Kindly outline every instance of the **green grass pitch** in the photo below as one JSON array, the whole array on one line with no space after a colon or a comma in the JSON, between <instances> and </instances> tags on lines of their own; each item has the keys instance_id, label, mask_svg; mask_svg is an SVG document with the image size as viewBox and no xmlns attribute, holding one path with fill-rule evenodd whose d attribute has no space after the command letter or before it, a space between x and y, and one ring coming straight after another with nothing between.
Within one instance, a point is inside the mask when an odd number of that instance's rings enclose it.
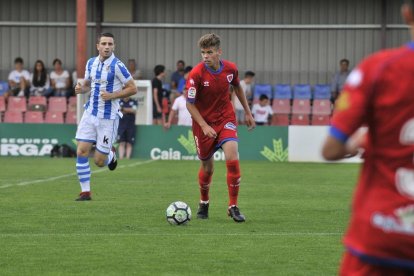
<instances>
[{"instance_id":1,"label":"green grass pitch","mask_svg":"<svg viewBox=\"0 0 414 276\"><path fill-rule=\"evenodd\" d=\"M111 172L91 164L93 198L92 202L74 202L79 190L74 159L26 158L4 158L0 159L2 166L0 177L0 275L222 275L336 275L342 251L341 238L347 224L352 193L359 165L344 164L278 163L241 161L242 179L238 204L248 220L243 224L237 224L226 216L227 193L224 162L216 162L212 185L210 191L210 219L201 221L193 218L187 226L170 226L165 219L165 210L171 202L180 200L189 204L195 215L199 196L197 178L199 163L195 161L152 161L136 160L120 161L117 170Z\"/></svg>"}]
</instances>

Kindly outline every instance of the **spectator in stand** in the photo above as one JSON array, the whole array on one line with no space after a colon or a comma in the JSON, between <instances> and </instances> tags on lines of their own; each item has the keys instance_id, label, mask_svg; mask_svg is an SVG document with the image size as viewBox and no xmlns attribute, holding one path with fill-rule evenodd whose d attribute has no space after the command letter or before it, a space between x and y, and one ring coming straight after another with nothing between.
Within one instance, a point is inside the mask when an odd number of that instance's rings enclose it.
<instances>
[{"instance_id":1,"label":"spectator in stand","mask_svg":"<svg viewBox=\"0 0 414 276\"><path fill-rule=\"evenodd\" d=\"M269 99L266 95L262 94L259 98L259 103L253 105L252 112L254 118L256 123L256 125L268 125L270 120L273 113L272 109L269 104Z\"/></svg>"},{"instance_id":2,"label":"spectator in stand","mask_svg":"<svg viewBox=\"0 0 414 276\"><path fill-rule=\"evenodd\" d=\"M349 63L350 63L348 59L344 59L340 60L340 70L333 75L331 86L332 99L333 103L337 99L343 88L345 82L347 78L350 73L349 67Z\"/></svg>"},{"instance_id":3,"label":"spectator in stand","mask_svg":"<svg viewBox=\"0 0 414 276\"><path fill-rule=\"evenodd\" d=\"M54 70L50 73L50 77L52 92L52 96L69 97L71 94L71 81L70 76L68 71L63 69L62 66L62 62L60 59L56 58L53 62Z\"/></svg>"},{"instance_id":4,"label":"spectator in stand","mask_svg":"<svg viewBox=\"0 0 414 276\"><path fill-rule=\"evenodd\" d=\"M177 89L181 79L185 78L184 77L185 62L182 60L178 60L176 64L176 70L171 76L171 90L175 93Z\"/></svg>"},{"instance_id":5,"label":"spectator in stand","mask_svg":"<svg viewBox=\"0 0 414 276\"><path fill-rule=\"evenodd\" d=\"M129 59L128 62L127 68L134 80L138 80L142 79L142 75L140 70L137 69L136 59Z\"/></svg>"},{"instance_id":6,"label":"spectator in stand","mask_svg":"<svg viewBox=\"0 0 414 276\"><path fill-rule=\"evenodd\" d=\"M136 128L135 121L136 113L138 106L137 100L127 97L129 98L124 98L120 100L120 109L123 115L119 122L118 134L119 148L118 147L119 155L119 159L124 159L122 158L130 159L132 152L133 146L135 142L135 138Z\"/></svg>"},{"instance_id":7,"label":"spectator in stand","mask_svg":"<svg viewBox=\"0 0 414 276\"><path fill-rule=\"evenodd\" d=\"M52 91L50 88L49 77L47 73L46 69L42 60L36 60L31 79L30 96L45 96L47 97L51 95L51 91Z\"/></svg>"},{"instance_id":8,"label":"spectator in stand","mask_svg":"<svg viewBox=\"0 0 414 276\"><path fill-rule=\"evenodd\" d=\"M25 70L23 66L24 64L22 57L18 57L14 59L14 63L15 69L9 73L8 79L9 89L10 89L5 95L6 97L11 96L24 96L29 94L30 80L30 73L26 70Z\"/></svg>"},{"instance_id":9,"label":"spectator in stand","mask_svg":"<svg viewBox=\"0 0 414 276\"><path fill-rule=\"evenodd\" d=\"M191 115L188 110L186 106L186 99L184 95L185 88L184 87L180 90L178 90L181 95L175 99L169 115L168 122L165 123L165 128L170 128L173 119L174 119L176 112L178 112L178 121L177 125L188 126L192 126L192 120ZM187 66L185 69L184 77L183 81L185 86L186 81L188 78L189 73L191 72L192 68L191 66Z\"/></svg>"},{"instance_id":10,"label":"spectator in stand","mask_svg":"<svg viewBox=\"0 0 414 276\"><path fill-rule=\"evenodd\" d=\"M246 98L250 103L252 96L252 86L254 81L255 73L251 71L247 71L244 76L244 79L240 81L240 85L244 93L245 93ZM244 109L239 100L236 96L235 93L232 93L232 97L233 103L235 110L236 118L239 125L244 125L245 123L245 114Z\"/></svg>"},{"instance_id":11,"label":"spectator in stand","mask_svg":"<svg viewBox=\"0 0 414 276\"><path fill-rule=\"evenodd\" d=\"M156 65L154 69L155 78L152 80L153 96L153 124L156 125L163 125L162 118L162 101L164 97L164 91L162 81L165 77L166 73L165 72L165 66L163 65Z\"/></svg>"}]
</instances>

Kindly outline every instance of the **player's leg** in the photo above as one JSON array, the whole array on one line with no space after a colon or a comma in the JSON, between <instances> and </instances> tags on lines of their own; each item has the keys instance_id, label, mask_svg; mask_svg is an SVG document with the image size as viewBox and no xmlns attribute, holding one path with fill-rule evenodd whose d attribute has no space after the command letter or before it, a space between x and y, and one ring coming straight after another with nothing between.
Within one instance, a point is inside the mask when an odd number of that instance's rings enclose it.
<instances>
[{"instance_id":1,"label":"player's leg","mask_svg":"<svg viewBox=\"0 0 414 276\"><path fill-rule=\"evenodd\" d=\"M108 119L99 119L99 126L97 132L96 150L94 156L94 161L97 166L102 167L107 165L110 170L114 170L117 166L117 162L115 149L112 145L115 141L118 130L118 126L119 120L117 119L110 120Z\"/></svg>"},{"instance_id":2,"label":"player's leg","mask_svg":"<svg viewBox=\"0 0 414 276\"><path fill-rule=\"evenodd\" d=\"M227 174L227 181L229 197L229 205L228 214L237 222L244 222L245 218L240 212L238 205L238 196L241 176L239 163L238 156L238 141L230 140L225 142L222 146L225 156L226 160Z\"/></svg>"},{"instance_id":3,"label":"player's leg","mask_svg":"<svg viewBox=\"0 0 414 276\"><path fill-rule=\"evenodd\" d=\"M135 141L136 127L134 122L132 125L128 126L127 130L126 139L126 158L129 159L131 158L132 153L133 145Z\"/></svg>"},{"instance_id":4,"label":"player's leg","mask_svg":"<svg viewBox=\"0 0 414 276\"><path fill-rule=\"evenodd\" d=\"M133 146L132 144L127 142L126 145L126 158L129 159L131 158Z\"/></svg>"},{"instance_id":5,"label":"player's leg","mask_svg":"<svg viewBox=\"0 0 414 276\"><path fill-rule=\"evenodd\" d=\"M200 199L199 208L197 214L197 218L203 219L207 219L208 217L209 199L209 190L213 173L214 171L214 167L213 158L209 158L211 159L201 161L201 165L199 171L198 178L200 193Z\"/></svg>"},{"instance_id":6,"label":"player's leg","mask_svg":"<svg viewBox=\"0 0 414 276\"><path fill-rule=\"evenodd\" d=\"M119 157L120 160L124 158L125 154L126 142L120 142L119 145L118 149Z\"/></svg>"}]
</instances>

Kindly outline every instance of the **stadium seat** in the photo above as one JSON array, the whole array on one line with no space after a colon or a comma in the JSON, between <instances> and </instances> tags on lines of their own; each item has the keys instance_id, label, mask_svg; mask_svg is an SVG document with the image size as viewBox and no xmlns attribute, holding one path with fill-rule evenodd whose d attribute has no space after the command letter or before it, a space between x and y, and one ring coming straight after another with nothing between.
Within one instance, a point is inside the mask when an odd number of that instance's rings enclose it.
<instances>
[{"instance_id":1,"label":"stadium seat","mask_svg":"<svg viewBox=\"0 0 414 276\"><path fill-rule=\"evenodd\" d=\"M45 117L45 123L58 124L62 124L64 123L63 114L62 112L51 111L47 111Z\"/></svg>"},{"instance_id":2,"label":"stadium seat","mask_svg":"<svg viewBox=\"0 0 414 276\"><path fill-rule=\"evenodd\" d=\"M292 114L291 123L293 125L309 125L310 123L309 115L296 114Z\"/></svg>"},{"instance_id":3,"label":"stadium seat","mask_svg":"<svg viewBox=\"0 0 414 276\"><path fill-rule=\"evenodd\" d=\"M276 98L274 99L273 100L272 109L274 114L288 114L291 112L291 108L290 99L282 99Z\"/></svg>"},{"instance_id":4,"label":"stadium seat","mask_svg":"<svg viewBox=\"0 0 414 276\"><path fill-rule=\"evenodd\" d=\"M71 96L73 97L69 97L69 99L67 107L67 111L72 112L76 112L77 108L77 97L75 96Z\"/></svg>"},{"instance_id":5,"label":"stadium seat","mask_svg":"<svg viewBox=\"0 0 414 276\"><path fill-rule=\"evenodd\" d=\"M329 125L330 123L330 115L313 115L312 118L312 125Z\"/></svg>"},{"instance_id":6,"label":"stadium seat","mask_svg":"<svg viewBox=\"0 0 414 276\"><path fill-rule=\"evenodd\" d=\"M332 111L331 102L329 99L315 99L313 102L312 110L312 114L317 115L330 115Z\"/></svg>"},{"instance_id":7,"label":"stadium seat","mask_svg":"<svg viewBox=\"0 0 414 276\"><path fill-rule=\"evenodd\" d=\"M330 99L331 97L331 89L330 85L318 84L314 86L314 94L313 98L316 99Z\"/></svg>"},{"instance_id":8,"label":"stadium seat","mask_svg":"<svg viewBox=\"0 0 414 276\"><path fill-rule=\"evenodd\" d=\"M0 81L0 96L4 94L8 91L9 85L8 87L8 82L4 81Z\"/></svg>"},{"instance_id":9,"label":"stadium seat","mask_svg":"<svg viewBox=\"0 0 414 276\"><path fill-rule=\"evenodd\" d=\"M276 86L275 84L274 90L273 99L291 99L292 97L292 90L290 85L286 84L277 84Z\"/></svg>"},{"instance_id":10,"label":"stadium seat","mask_svg":"<svg viewBox=\"0 0 414 276\"><path fill-rule=\"evenodd\" d=\"M44 112L34 111L27 111L24 115L24 122L27 123L42 123L44 122L43 113Z\"/></svg>"},{"instance_id":11,"label":"stadium seat","mask_svg":"<svg viewBox=\"0 0 414 276\"><path fill-rule=\"evenodd\" d=\"M294 93L293 98L296 99L310 99L312 98L311 89L310 85L304 84L297 84L299 85L294 85L293 92Z\"/></svg>"},{"instance_id":12,"label":"stadium seat","mask_svg":"<svg viewBox=\"0 0 414 276\"><path fill-rule=\"evenodd\" d=\"M77 124L77 115L76 111L74 112L72 111L68 111L66 114L65 121L66 124Z\"/></svg>"},{"instance_id":13,"label":"stadium seat","mask_svg":"<svg viewBox=\"0 0 414 276\"><path fill-rule=\"evenodd\" d=\"M5 111L6 111L6 105L4 96L0 96L0 114Z\"/></svg>"},{"instance_id":14,"label":"stadium seat","mask_svg":"<svg viewBox=\"0 0 414 276\"><path fill-rule=\"evenodd\" d=\"M19 111L13 111L7 110L4 115L4 119L3 122L6 123L23 123L23 113Z\"/></svg>"},{"instance_id":15,"label":"stadium seat","mask_svg":"<svg viewBox=\"0 0 414 276\"><path fill-rule=\"evenodd\" d=\"M49 100L48 111L60 112L65 113L67 110L67 101L65 97L50 97Z\"/></svg>"},{"instance_id":16,"label":"stadium seat","mask_svg":"<svg viewBox=\"0 0 414 276\"><path fill-rule=\"evenodd\" d=\"M28 102L28 110L33 111L40 111L45 112L47 107L47 102L46 97L42 96L30 96Z\"/></svg>"},{"instance_id":17,"label":"stadium seat","mask_svg":"<svg viewBox=\"0 0 414 276\"><path fill-rule=\"evenodd\" d=\"M289 114L273 114L272 116L271 125L276 126L285 126L289 125Z\"/></svg>"},{"instance_id":18,"label":"stadium seat","mask_svg":"<svg viewBox=\"0 0 414 276\"><path fill-rule=\"evenodd\" d=\"M260 97L260 95L265 94L269 99L270 101L272 98L272 86L269 84L256 84L254 87L253 99L259 99Z\"/></svg>"},{"instance_id":19,"label":"stadium seat","mask_svg":"<svg viewBox=\"0 0 414 276\"><path fill-rule=\"evenodd\" d=\"M25 112L27 111L27 107L26 98L24 97L8 97L8 101L7 108L8 111L14 111Z\"/></svg>"},{"instance_id":20,"label":"stadium seat","mask_svg":"<svg viewBox=\"0 0 414 276\"><path fill-rule=\"evenodd\" d=\"M311 112L310 100L306 99L294 99L293 101L292 110L292 114L310 114Z\"/></svg>"}]
</instances>

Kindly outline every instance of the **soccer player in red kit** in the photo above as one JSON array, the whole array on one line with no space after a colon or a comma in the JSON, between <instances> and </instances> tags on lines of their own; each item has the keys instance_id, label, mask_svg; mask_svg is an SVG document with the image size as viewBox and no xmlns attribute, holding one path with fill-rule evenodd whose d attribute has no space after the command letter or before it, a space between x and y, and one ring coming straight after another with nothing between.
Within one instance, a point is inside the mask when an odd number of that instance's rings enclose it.
<instances>
[{"instance_id":1,"label":"soccer player in red kit","mask_svg":"<svg viewBox=\"0 0 414 276\"><path fill-rule=\"evenodd\" d=\"M322 155L329 160L336 160L355 153L358 148L364 148L364 161L354 196L350 224L344 239L345 251L339 275L414 275L414 120L414 40L400 48L380 51L365 59L350 74L336 105L331 128L322 150ZM411 34L414 39L414 0L410 0L403 5L402 14L405 20L410 26ZM357 131L362 126L368 126L368 132Z\"/></svg>"},{"instance_id":2,"label":"soccer player in red kit","mask_svg":"<svg viewBox=\"0 0 414 276\"><path fill-rule=\"evenodd\" d=\"M238 156L238 141L236 120L234 110L230 98L230 84L234 87L235 92L244 108L246 116L246 124L250 130L256 126L243 91L239 85L238 70L235 64L220 58L222 51L220 47L220 37L214 34L206 34L200 38L198 45L201 50L202 62L195 66L187 79L186 90L187 108L191 115L193 120L192 128L199 159L202 161L198 176L201 197L197 217L203 219L208 219L209 197L209 189L214 168L213 163L213 155L219 148L223 149L226 160L227 174L227 181L229 196L229 203L228 214L235 222L245 222L245 217L240 212L237 201L240 182L240 172Z\"/></svg>"}]
</instances>

